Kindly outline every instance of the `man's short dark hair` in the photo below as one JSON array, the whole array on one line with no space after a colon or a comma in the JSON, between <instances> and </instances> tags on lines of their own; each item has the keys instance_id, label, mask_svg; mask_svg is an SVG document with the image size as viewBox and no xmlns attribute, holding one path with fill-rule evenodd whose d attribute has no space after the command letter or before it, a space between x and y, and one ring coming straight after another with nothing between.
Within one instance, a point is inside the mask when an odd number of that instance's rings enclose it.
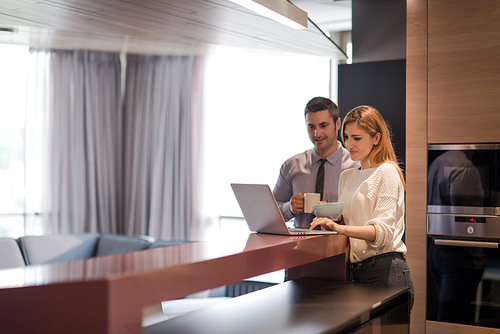
<instances>
[{"instance_id":1,"label":"man's short dark hair","mask_svg":"<svg viewBox=\"0 0 500 334\"><path fill-rule=\"evenodd\" d=\"M328 110L329 113L332 117L335 123L339 117L339 111L337 106L334 102L327 98L321 97L315 97L309 101L305 107L304 116L308 113L311 112L318 112L324 110Z\"/></svg>"}]
</instances>

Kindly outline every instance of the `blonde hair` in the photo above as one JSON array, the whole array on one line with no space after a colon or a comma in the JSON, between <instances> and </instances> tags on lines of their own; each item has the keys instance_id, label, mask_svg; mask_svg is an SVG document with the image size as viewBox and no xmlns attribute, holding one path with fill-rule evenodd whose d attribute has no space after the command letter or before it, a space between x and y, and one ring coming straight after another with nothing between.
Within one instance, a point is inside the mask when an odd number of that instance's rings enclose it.
<instances>
[{"instance_id":1,"label":"blonde hair","mask_svg":"<svg viewBox=\"0 0 500 334\"><path fill-rule=\"evenodd\" d=\"M344 142L344 132L346 124L353 123L365 131L373 138L379 132L381 136L379 143L373 147L369 155L370 162L371 166L377 167L385 163L390 163L396 167L404 187L405 189L405 182L403 174L396 157L391 140L391 133L386 123L380 113L374 108L370 106L358 106L350 111L344 118L341 129L341 137Z\"/></svg>"}]
</instances>

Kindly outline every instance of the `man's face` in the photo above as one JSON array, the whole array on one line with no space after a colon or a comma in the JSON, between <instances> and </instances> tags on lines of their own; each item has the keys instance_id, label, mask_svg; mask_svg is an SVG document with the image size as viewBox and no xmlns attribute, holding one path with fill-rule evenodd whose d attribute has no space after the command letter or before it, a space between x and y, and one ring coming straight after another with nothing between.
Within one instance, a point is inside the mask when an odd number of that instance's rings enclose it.
<instances>
[{"instance_id":1,"label":"man's face","mask_svg":"<svg viewBox=\"0 0 500 334\"><path fill-rule=\"evenodd\" d=\"M316 112L308 112L306 115L306 123L310 140L313 143L317 153L323 158L327 157L331 154L338 148L337 137L337 131L340 126L340 118L335 122L327 110L323 110Z\"/></svg>"}]
</instances>

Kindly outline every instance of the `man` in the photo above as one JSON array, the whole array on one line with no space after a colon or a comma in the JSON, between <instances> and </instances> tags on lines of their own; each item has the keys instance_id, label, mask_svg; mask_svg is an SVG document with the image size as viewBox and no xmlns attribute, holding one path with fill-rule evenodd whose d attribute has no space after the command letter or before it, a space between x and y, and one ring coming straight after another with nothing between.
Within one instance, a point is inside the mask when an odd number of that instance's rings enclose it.
<instances>
[{"instance_id":1,"label":"man","mask_svg":"<svg viewBox=\"0 0 500 334\"><path fill-rule=\"evenodd\" d=\"M309 213L304 213L304 193L310 193L321 192L322 200L326 201L326 193L330 202L336 201L338 194L338 180L341 172L347 168L359 167L359 162L351 161L349 152L337 141L337 133L341 124L337 105L327 98L315 97L308 102L304 113L309 137L314 147L287 160L281 167L279 177L273 192L283 216L286 221L294 217L294 223L295 227L309 228L314 215ZM317 173L322 169L324 173Z\"/></svg>"}]
</instances>

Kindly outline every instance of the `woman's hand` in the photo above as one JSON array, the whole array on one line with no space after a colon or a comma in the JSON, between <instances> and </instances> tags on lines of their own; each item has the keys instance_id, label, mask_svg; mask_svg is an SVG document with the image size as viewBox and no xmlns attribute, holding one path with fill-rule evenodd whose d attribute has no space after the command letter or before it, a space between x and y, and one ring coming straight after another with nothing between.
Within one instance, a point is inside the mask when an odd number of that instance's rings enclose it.
<instances>
[{"instance_id":1,"label":"woman's hand","mask_svg":"<svg viewBox=\"0 0 500 334\"><path fill-rule=\"evenodd\" d=\"M339 234L346 235L344 236L365 240L370 242L374 242L376 238L376 230L375 226L371 224L362 226L345 225L345 224L342 214L337 222L330 219L321 217L316 218L312 221L310 229L313 230L316 226L320 226L329 231L335 231Z\"/></svg>"},{"instance_id":2,"label":"woman's hand","mask_svg":"<svg viewBox=\"0 0 500 334\"><path fill-rule=\"evenodd\" d=\"M312 230L319 226L323 227L326 230L331 231L335 231L339 233L341 233L342 225L339 225L338 222L332 220L327 218L321 217L316 217L318 218L314 218L311 224L310 230ZM339 220L342 221L342 220L343 219Z\"/></svg>"}]
</instances>

